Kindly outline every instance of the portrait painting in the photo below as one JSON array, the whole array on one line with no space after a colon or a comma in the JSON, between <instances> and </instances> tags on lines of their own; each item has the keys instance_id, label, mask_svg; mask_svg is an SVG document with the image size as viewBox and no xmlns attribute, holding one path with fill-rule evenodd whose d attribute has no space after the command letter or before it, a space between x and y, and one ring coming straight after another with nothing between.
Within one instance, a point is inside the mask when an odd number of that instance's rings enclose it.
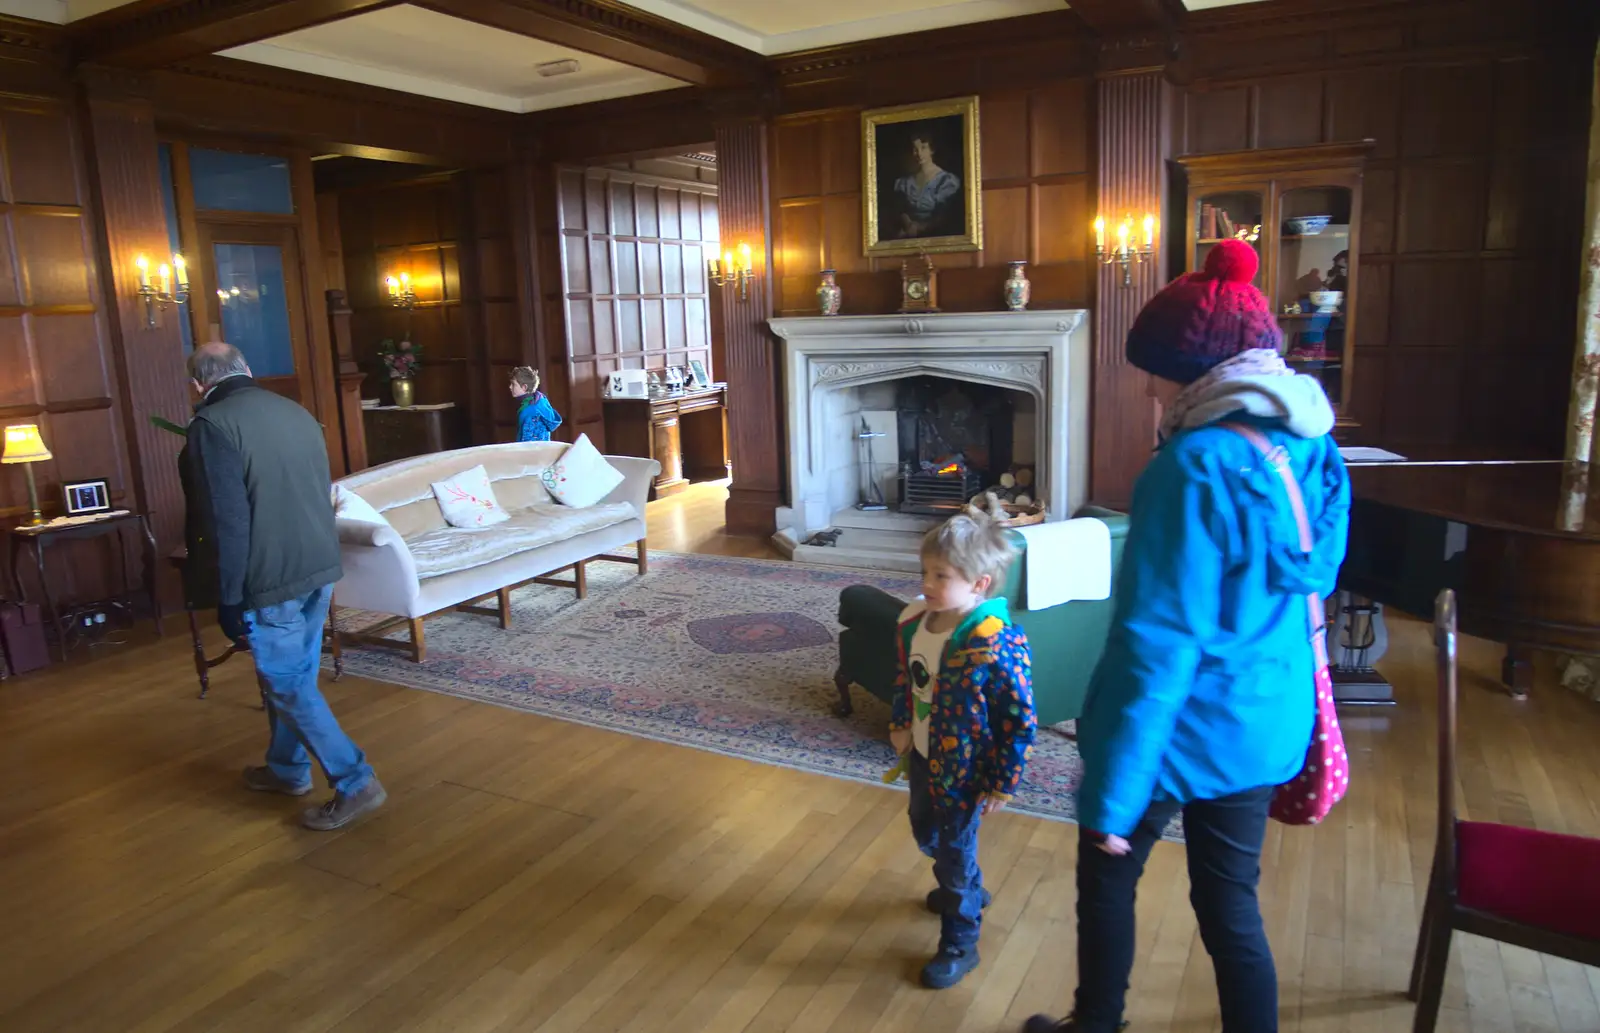
<instances>
[{"instance_id":1,"label":"portrait painting","mask_svg":"<svg viewBox=\"0 0 1600 1033\"><path fill-rule=\"evenodd\" d=\"M863 112L863 176L864 254L873 255L979 250L982 244L978 101L975 96Z\"/></svg>"}]
</instances>

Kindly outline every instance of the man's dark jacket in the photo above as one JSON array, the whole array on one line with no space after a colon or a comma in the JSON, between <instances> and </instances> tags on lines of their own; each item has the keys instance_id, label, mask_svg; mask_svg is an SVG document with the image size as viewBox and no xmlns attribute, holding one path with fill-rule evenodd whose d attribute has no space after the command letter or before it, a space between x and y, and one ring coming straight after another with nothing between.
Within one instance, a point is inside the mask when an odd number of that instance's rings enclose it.
<instances>
[{"instance_id":1,"label":"man's dark jacket","mask_svg":"<svg viewBox=\"0 0 1600 1033\"><path fill-rule=\"evenodd\" d=\"M187 504L185 586L187 603L196 610L231 605L253 610L290 600L340 579L341 570L327 453L321 426L304 408L241 375L222 380L196 409L179 462Z\"/></svg>"}]
</instances>

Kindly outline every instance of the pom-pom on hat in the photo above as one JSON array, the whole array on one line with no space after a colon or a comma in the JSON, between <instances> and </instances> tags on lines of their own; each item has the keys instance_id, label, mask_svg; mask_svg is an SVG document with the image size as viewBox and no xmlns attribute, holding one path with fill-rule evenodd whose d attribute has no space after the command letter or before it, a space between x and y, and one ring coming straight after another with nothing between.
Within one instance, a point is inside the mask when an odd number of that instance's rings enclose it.
<instances>
[{"instance_id":1,"label":"pom-pom on hat","mask_svg":"<svg viewBox=\"0 0 1600 1033\"><path fill-rule=\"evenodd\" d=\"M1181 276L1151 298L1137 316L1126 340L1126 354L1130 363L1155 376L1186 385L1200 378L1218 363L1253 348L1279 348L1283 337L1265 296L1251 283L1260 265L1256 250L1243 240L1227 239L1212 247L1201 270Z\"/></svg>"}]
</instances>

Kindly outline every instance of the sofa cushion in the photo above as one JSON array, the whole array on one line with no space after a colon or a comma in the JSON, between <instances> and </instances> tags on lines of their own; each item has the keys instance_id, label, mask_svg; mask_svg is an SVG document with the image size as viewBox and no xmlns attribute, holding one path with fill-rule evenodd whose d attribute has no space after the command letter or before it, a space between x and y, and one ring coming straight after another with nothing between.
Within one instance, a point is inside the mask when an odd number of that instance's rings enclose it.
<instances>
[{"instance_id":1,"label":"sofa cushion","mask_svg":"<svg viewBox=\"0 0 1600 1033\"><path fill-rule=\"evenodd\" d=\"M538 548L635 518L634 508L630 503L616 502L579 509L545 502L514 513L508 521L483 529L438 528L406 539L421 580L496 562L509 556Z\"/></svg>"},{"instance_id":2,"label":"sofa cushion","mask_svg":"<svg viewBox=\"0 0 1600 1033\"><path fill-rule=\"evenodd\" d=\"M568 506L582 508L594 505L611 493L624 479L624 475L609 463L584 433L543 475L544 484L554 498Z\"/></svg>"},{"instance_id":3,"label":"sofa cushion","mask_svg":"<svg viewBox=\"0 0 1600 1033\"><path fill-rule=\"evenodd\" d=\"M383 523L387 522L380 512L358 493L336 483L332 490L332 498L336 517L368 523Z\"/></svg>"},{"instance_id":4,"label":"sofa cushion","mask_svg":"<svg viewBox=\"0 0 1600 1033\"><path fill-rule=\"evenodd\" d=\"M509 511L514 511L541 504L551 504L553 500L543 483L540 472L536 473L500 479L492 478L493 491L503 507Z\"/></svg>"},{"instance_id":5,"label":"sofa cushion","mask_svg":"<svg viewBox=\"0 0 1600 1033\"><path fill-rule=\"evenodd\" d=\"M480 529L504 522L510 518L509 513L501 507L489 482L487 471L480 465L432 484L432 489L446 520L454 528Z\"/></svg>"}]
</instances>

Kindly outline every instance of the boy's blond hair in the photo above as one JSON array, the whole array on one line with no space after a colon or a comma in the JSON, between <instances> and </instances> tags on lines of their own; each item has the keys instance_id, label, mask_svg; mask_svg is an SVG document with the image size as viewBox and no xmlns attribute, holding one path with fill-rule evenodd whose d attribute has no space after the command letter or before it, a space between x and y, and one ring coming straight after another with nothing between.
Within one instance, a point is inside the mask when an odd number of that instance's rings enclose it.
<instances>
[{"instance_id":1,"label":"boy's blond hair","mask_svg":"<svg viewBox=\"0 0 1600 1033\"><path fill-rule=\"evenodd\" d=\"M1014 557L1015 551L1006 534L1005 528L991 515L970 507L926 533L919 553L924 560L935 559L946 563L968 580L975 581L986 574L992 578L991 591L995 588Z\"/></svg>"},{"instance_id":2,"label":"boy's blond hair","mask_svg":"<svg viewBox=\"0 0 1600 1033\"><path fill-rule=\"evenodd\" d=\"M530 394L539 390L541 380L538 373L532 366L518 366L513 369L510 376L512 382L521 386Z\"/></svg>"}]
</instances>

